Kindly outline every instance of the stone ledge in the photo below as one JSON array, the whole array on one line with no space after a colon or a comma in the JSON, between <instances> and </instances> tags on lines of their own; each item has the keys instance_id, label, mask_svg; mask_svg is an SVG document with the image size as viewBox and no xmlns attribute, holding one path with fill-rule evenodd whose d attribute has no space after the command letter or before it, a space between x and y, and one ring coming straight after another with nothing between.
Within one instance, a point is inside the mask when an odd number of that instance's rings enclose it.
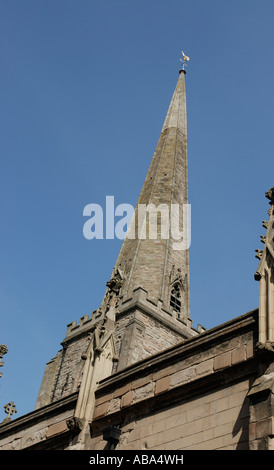
<instances>
[{"instance_id":1,"label":"stone ledge","mask_svg":"<svg viewBox=\"0 0 274 470\"><path fill-rule=\"evenodd\" d=\"M229 383L234 384L246 378L255 375L257 368L257 364L249 360L245 367L241 364L236 364L227 370L222 370L197 377L193 380L182 383L172 384L170 381L171 377L162 378L155 382L151 382L146 386L131 390L127 392L119 398L111 401L106 402L95 407L95 412L93 418L94 425L101 420L106 420L119 421L119 415L127 408L136 409L138 414L142 413L145 408L151 412L166 406L167 403L172 406L181 401L183 396L184 400L192 399L201 393L201 389L205 393L208 391Z\"/></svg>"},{"instance_id":2,"label":"stone ledge","mask_svg":"<svg viewBox=\"0 0 274 470\"><path fill-rule=\"evenodd\" d=\"M96 394L98 398L103 394L107 393L107 390L117 388L128 382L133 382L140 378L143 380L145 375L155 374L155 379L161 378L179 369L178 365L180 361L184 361L188 358L190 358L195 354L201 354L206 349L226 340L234 335L239 335L243 332L248 331L253 331L257 319L258 311L257 309L221 325L211 329L163 351L131 365L122 370L117 372L101 381L99 384ZM245 360L252 359L253 355L250 351L249 345L246 345L246 353ZM222 369L222 367L216 367L215 370Z\"/></svg>"},{"instance_id":3,"label":"stone ledge","mask_svg":"<svg viewBox=\"0 0 274 470\"><path fill-rule=\"evenodd\" d=\"M255 317L258 311L252 312L204 333L198 336L138 363L134 364L119 372L101 381L96 393L95 419L115 414L123 408L146 402L156 402L163 399L170 400L181 396L182 390L191 390L195 394L200 390L199 384L203 383L203 387L210 387L215 386L228 379L232 381L238 377L254 374L257 366L257 358L250 353L254 349L249 346L256 341L256 324ZM115 397L109 394L111 390L115 390Z\"/></svg>"},{"instance_id":4,"label":"stone ledge","mask_svg":"<svg viewBox=\"0 0 274 470\"><path fill-rule=\"evenodd\" d=\"M63 420L63 421L53 424L49 426L48 427L46 434L46 439L60 434L69 431L66 420Z\"/></svg>"},{"instance_id":5,"label":"stone ledge","mask_svg":"<svg viewBox=\"0 0 274 470\"><path fill-rule=\"evenodd\" d=\"M50 418L50 416L60 412L71 408L73 412L75 407L78 396L78 391L64 398L38 409L33 411L6 424L0 425L0 434L1 438L5 435L10 433L14 433L32 426L37 422L41 422L41 419L45 420Z\"/></svg>"}]
</instances>

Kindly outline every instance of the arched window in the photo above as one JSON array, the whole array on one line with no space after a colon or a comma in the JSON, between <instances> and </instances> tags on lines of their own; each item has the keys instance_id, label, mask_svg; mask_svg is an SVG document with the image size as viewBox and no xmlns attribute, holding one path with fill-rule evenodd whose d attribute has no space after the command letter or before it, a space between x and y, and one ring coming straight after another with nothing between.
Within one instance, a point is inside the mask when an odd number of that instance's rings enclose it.
<instances>
[{"instance_id":1,"label":"arched window","mask_svg":"<svg viewBox=\"0 0 274 470\"><path fill-rule=\"evenodd\" d=\"M171 292L170 301L170 306L179 313L181 310L181 290L179 284L175 284L172 288Z\"/></svg>"}]
</instances>

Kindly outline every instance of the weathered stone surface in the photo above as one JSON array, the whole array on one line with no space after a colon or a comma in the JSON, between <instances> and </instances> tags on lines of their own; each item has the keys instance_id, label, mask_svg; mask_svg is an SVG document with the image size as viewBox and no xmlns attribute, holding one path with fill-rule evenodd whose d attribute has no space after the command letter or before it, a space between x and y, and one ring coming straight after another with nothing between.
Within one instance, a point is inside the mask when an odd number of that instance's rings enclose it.
<instances>
[{"instance_id":1,"label":"weathered stone surface","mask_svg":"<svg viewBox=\"0 0 274 470\"><path fill-rule=\"evenodd\" d=\"M48 438L61 433L68 431L68 427L66 421L62 421L55 424L50 425L47 430L46 434L46 438Z\"/></svg>"},{"instance_id":2,"label":"weathered stone surface","mask_svg":"<svg viewBox=\"0 0 274 470\"><path fill-rule=\"evenodd\" d=\"M133 404L134 394L135 393L131 390L130 390L122 396L121 404L121 408L129 406L132 404Z\"/></svg>"},{"instance_id":3,"label":"weathered stone surface","mask_svg":"<svg viewBox=\"0 0 274 470\"><path fill-rule=\"evenodd\" d=\"M244 429L248 429L248 406L243 412L243 404L248 386L248 380L241 382L242 394L242 401L236 405L232 402L228 407L227 395L233 396L238 394L238 385L221 388L206 395L198 395L195 400L179 402L174 406L150 414L131 422L131 426L127 430L118 446L118 450L133 449L175 450L180 449L237 449L240 442L244 448L248 448L248 434L242 432L242 427L235 433L235 424L240 413ZM99 448L100 441L94 444L95 449ZM218 406L213 408L214 401L218 401Z\"/></svg>"},{"instance_id":4,"label":"weathered stone surface","mask_svg":"<svg viewBox=\"0 0 274 470\"><path fill-rule=\"evenodd\" d=\"M255 312L250 314L239 318L239 322L231 322L193 338L162 353L149 360L150 367L146 368L141 363L117 374L115 378L107 380L98 391L100 397L108 383L112 388L120 376L123 381L123 387L116 386L117 390L126 392L121 399L121 407L127 411L128 420L127 431L116 449L153 449L157 450L180 449L230 449L249 449L249 435L252 431L249 422L249 406L247 395L250 388L250 374L257 374L257 365L249 362L250 369L245 369L248 351L255 350L252 346L256 337L252 332ZM270 422L262 422L259 429L254 428L255 435L269 431ZM112 420L111 413L104 414L104 419ZM95 449L101 445L98 439ZM144 404L148 405L143 409ZM117 410L115 416L117 420Z\"/></svg>"},{"instance_id":5,"label":"weathered stone surface","mask_svg":"<svg viewBox=\"0 0 274 470\"><path fill-rule=\"evenodd\" d=\"M163 378L156 381L155 388L155 395L166 391L169 390L170 384L170 378L169 376L167 377L163 377Z\"/></svg>"}]
</instances>

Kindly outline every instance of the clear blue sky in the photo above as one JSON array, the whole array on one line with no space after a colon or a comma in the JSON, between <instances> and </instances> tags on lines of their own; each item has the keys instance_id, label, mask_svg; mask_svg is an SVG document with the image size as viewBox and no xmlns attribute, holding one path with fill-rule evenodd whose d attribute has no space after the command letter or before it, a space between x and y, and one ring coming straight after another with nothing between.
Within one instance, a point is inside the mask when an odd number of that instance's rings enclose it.
<instances>
[{"instance_id":1,"label":"clear blue sky","mask_svg":"<svg viewBox=\"0 0 274 470\"><path fill-rule=\"evenodd\" d=\"M8 346L0 381L0 421L5 418L3 406L13 399L18 409L17 417L33 410L46 364L56 354L65 335L67 324L96 309L100 304L121 244L119 240L86 240L83 236L83 208L88 202L104 205L106 195L114 195L116 204L125 203L135 204L156 145L170 100L177 82L181 49L191 57L186 76L188 118L189 198L192 209L192 242L190 250L191 314L194 328L200 323L208 329L258 307L258 286L253 277L259 262L254 258L255 249L261 248L260 235L265 233L260 221L267 218L268 203L263 194L273 185L274 61L274 0L145 0L100 0L0 0L1 79L1 166L0 295L1 329L0 342Z\"/></svg>"}]
</instances>

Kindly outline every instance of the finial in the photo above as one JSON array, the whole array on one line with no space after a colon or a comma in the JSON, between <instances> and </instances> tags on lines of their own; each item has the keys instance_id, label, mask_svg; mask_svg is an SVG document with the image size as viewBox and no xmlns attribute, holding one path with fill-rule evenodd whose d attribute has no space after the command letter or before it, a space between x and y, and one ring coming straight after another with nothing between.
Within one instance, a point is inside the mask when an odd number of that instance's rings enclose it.
<instances>
[{"instance_id":1,"label":"finial","mask_svg":"<svg viewBox=\"0 0 274 470\"><path fill-rule=\"evenodd\" d=\"M181 68L180 73L182 72L186 73L185 67L187 66L186 62L190 60L190 59L187 55L186 56L182 50L183 59L180 59L180 61L181 61L183 65L182 66L182 70Z\"/></svg>"},{"instance_id":2,"label":"finial","mask_svg":"<svg viewBox=\"0 0 274 470\"><path fill-rule=\"evenodd\" d=\"M4 419L3 423L7 423L11 421L11 416L16 413L17 413L17 410L15 405L13 401L11 401L11 402L5 405L4 408L5 412L8 416Z\"/></svg>"}]
</instances>

